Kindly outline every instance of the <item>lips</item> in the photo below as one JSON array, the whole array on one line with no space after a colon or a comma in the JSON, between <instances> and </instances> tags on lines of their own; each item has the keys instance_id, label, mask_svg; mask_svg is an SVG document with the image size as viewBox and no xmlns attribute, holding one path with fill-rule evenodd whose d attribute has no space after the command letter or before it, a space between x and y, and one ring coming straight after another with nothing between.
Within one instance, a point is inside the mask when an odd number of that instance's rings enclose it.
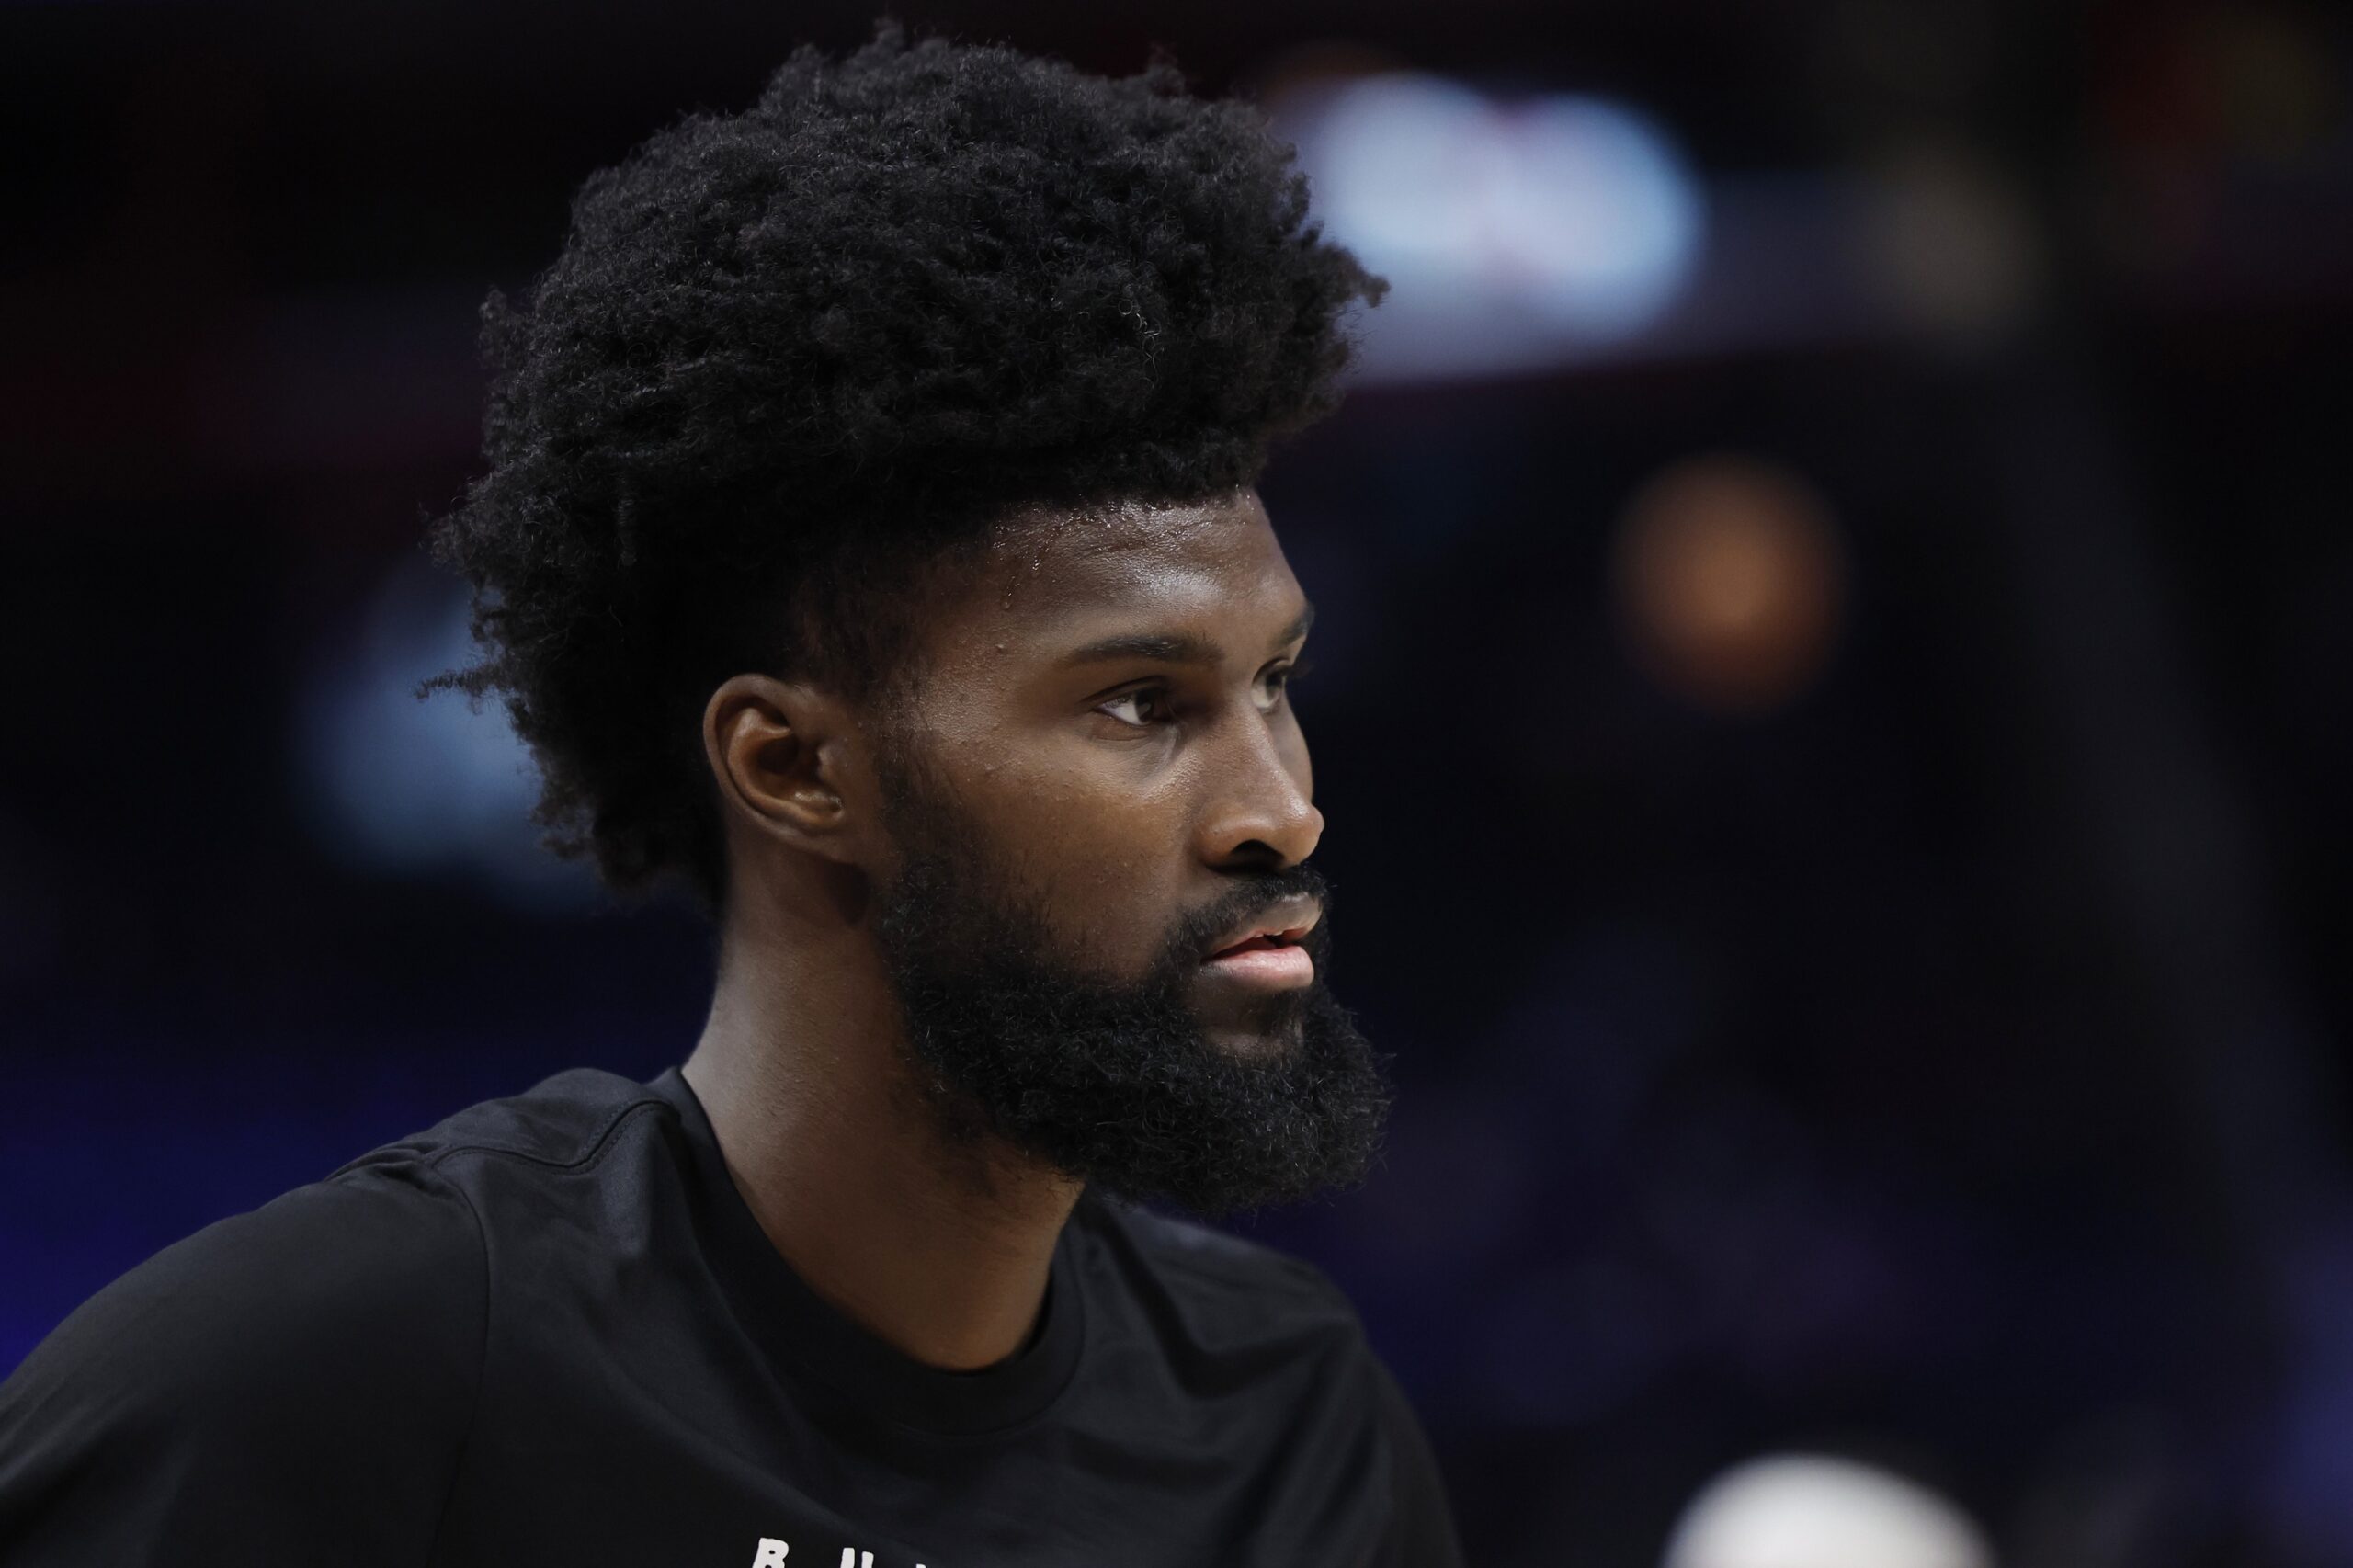
<instances>
[{"instance_id":1,"label":"lips","mask_svg":"<svg viewBox=\"0 0 2353 1568\"><path fill-rule=\"evenodd\" d=\"M1223 998L1217 1006L1231 1006L1239 999L1262 1000L1276 993L1294 991L1314 984L1318 967L1314 957L1302 942L1315 931L1323 914L1321 903L1310 895L1284 899L1218 937L1203 954L1199 971L1206 998Z\"/></svg>"},{"instance_id":2,"label":"lips","mask_svg":"<svg viewBox=\"0 0 2353 1568\"><path fill-rule=\"evenodd\" d=\"M1321 918L1321 906L1312 901L1295 901L1279 905L1226 932L1204 955L1203 962L1214 962L1245 954L1296 945L1311 932Z\"/></svg>"}]
</instances>

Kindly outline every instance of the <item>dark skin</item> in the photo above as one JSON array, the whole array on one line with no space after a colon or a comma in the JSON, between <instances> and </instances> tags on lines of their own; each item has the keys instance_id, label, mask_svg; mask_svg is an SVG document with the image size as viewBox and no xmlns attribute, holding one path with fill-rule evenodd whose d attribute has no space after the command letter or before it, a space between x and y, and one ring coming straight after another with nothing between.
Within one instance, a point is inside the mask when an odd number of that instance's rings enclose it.
<instances>
[{"instance_id":1,"label":"dark skin","mask_svg":"<svg viewBox=\"0 0 2353 1568\"><path fill-rule=\"evenodd\" d=\"M1178 919L1214 902L1236 876L1304 861L1322 835L1306 745L1282 688L1305 636L1308 607L1254 491L1208 502L1031 512L1000 528L983 562L927 607L915 654L915 744L997 856L1044 904L1063 956L1110 979L1141 977ZM732 874L713 1007L684 1074L708 1111L734 1181L770 1240L818 1295L920 1363L976 1369L1011 1356L1030 1335L1043 1301L1053 1245L1080 1193L1080 1184L1002 1142L951 1149L904 1066L904 1026L870 922L870 890L898 866L876 778L877 716L813 684L744 674L722 683L707 703L702 734L722 801ZM1234 995L1205 981L1198 1005L1211 1040L1237 1053L1283 1049L1251 1030Z\"/></svg>"}]
</instances>

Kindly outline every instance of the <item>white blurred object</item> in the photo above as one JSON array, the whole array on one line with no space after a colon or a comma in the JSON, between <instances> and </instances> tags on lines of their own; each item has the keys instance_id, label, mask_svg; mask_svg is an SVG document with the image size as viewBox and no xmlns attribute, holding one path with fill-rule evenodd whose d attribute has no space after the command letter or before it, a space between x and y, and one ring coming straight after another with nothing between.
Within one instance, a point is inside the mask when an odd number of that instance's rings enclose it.
<instances>
[{"instance_id":1,"label":"white blurred object","mask_svg":"<svg viewBox=\"0 0 2353 1568\"><path fill-rule=\"evenodd\" d=\"M1663 1568L1993 1568L1993 1552L1981 1530L1954 1504L1932 1491L1883 1471L1854 1461L1823 1456L1786 1455L1763 1458L1739 1465L1710 1483L1687 1508L1670 1540Z\"/></svg>"},{"instance_id":2,"label":"white blurred object","mask_svg":"<svg viewBox=\"0 0 2353 1568\"><path fill-rule=\"evenodd\" d=\"M593 899L596 884L581 864L561 860L542 848L529 815L540 791L532 759L496 698L477 705L455 691L417 699L420 681L473 660L467 597L458 581L415 560L390 574L365 617L315 674L301 715L299 755L312 825L325 846L341 859L374 871L415 875L454 869L471 873L506 902L533 910L582 907Z\"/></svg>"},{"instance_id":3,"label":"white blurred object","mask_svg":"<svg viewBox=\"0 0 2353 1568\"><path fill-rule=\"evenodd\" d=\"M1278 129L1297 142L1320 221L1394 289L1363 330L1362 367L1377 380L1475 374L1546 365L1637 338L1666 315L1697 272L1706 231L1706 197L1665 133L1639 111L1607 99L1563 93L1506 101L1443 77L1413 72L1386 72L1319 82L1279 96L1274 106Z\"/></svg>"}]
</instances>

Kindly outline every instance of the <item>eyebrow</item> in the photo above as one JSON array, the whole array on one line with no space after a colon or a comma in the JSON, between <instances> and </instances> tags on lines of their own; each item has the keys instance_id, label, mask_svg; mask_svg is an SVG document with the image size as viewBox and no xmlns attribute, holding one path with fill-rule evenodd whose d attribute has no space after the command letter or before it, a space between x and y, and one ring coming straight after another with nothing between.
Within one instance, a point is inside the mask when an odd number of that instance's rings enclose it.
<instances>
[{"instance_id":1,"label":"eyebrow","mask_svg":"<svg viewBox=\"0 0 2353 1568\"><path fill-rule=\"evenodd\" d=\"M1081 646L1058 662L1063 667L1118 659L1140 659L1165 663L1211 665L1219 662L1220 651L1213 642L1190 633L1128 633L1103 638ZM1314 619L1314 606L1309 602L1293 620L1275 639L1274 646L1285 646L1305 636Z\"/></svg>"}]
</instances>

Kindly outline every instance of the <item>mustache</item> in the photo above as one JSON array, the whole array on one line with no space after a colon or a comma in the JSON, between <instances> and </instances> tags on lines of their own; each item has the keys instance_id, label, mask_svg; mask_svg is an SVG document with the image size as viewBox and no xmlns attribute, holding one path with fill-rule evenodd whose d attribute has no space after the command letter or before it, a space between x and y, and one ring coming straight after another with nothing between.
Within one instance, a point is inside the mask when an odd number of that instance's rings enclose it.
<instances>
[{"instance_id":1,"label":"mustache","mask_svg":"<svg viewBox=\"0 0 2353 1568\"><path fill-rule=\"evenodd\" d=\"M1206 906L1183 917L1172 932L1164 951L1164 961L1174 971L1190 971L1206 944L1242 923L1267 912L1280 903L1303 897L1313 899L1323 909L1323 917L1302 944L1314 952L1327 941L1332 903L1330 884L1320 869L1304 863L1282 870L1238 875L1234 885Z\"/></svg>"}]
</instances>

